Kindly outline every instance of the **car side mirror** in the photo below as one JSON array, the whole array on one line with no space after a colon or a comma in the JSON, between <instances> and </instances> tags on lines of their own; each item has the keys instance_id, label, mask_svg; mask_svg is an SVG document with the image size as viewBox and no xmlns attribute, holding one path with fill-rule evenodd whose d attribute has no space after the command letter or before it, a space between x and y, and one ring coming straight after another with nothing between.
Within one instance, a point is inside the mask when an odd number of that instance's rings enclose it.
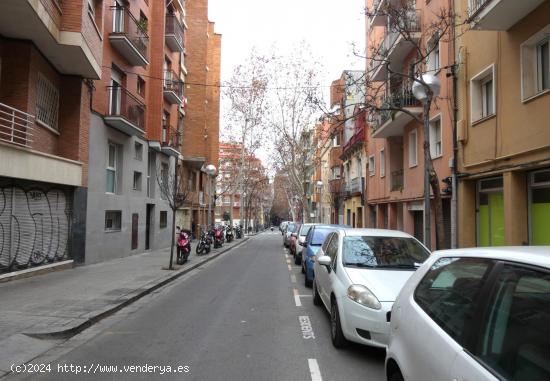
<instances>
[{"instance_id":1,"label":"car side mirror","mask_svg":"<svg viewBox=\"0 0 550 381\"><path fill-rule=\"evenodd\" d=\"M321 265L326 267L329 272L331 271L331 258L328 256L324 255L317 258L317 262Z\"/></svg>"},{"instance_id":2,"label":"car side mirror","mask_svg":"<svg viewBox=\"0 0 550 381\"><path fill-rule=\"evenodd\" d=\"M291 233L292 238L293 237L297 237L297 234L295 233Z\"/></svg>"},{"instance_id":3,"label":"car side mirror","mask_svg":"<svg viewBox=\"0 0 550 381\"><path fill-rule=\"evenodd\" d=\"M299 245L303 247L307 247L307 243L305 241L303 242L299 242Z\"/></svg>"}]
</instances>

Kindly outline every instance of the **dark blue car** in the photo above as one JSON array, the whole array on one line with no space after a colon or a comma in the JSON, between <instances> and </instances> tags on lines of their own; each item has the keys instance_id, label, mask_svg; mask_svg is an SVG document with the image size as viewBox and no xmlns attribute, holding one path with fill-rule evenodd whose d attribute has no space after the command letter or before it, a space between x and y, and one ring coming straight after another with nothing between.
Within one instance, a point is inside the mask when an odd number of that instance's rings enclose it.
<instances>
[{"instance_id":1,"label":"dark blue car","mask_svg":"<svg viewBox=\"0 0 550 381\"><path fill-rule=\"evenodd\" d=\"M322 245L327 235L339 226L333 225L314 225L309 231L303 244L304 247L302 251L302 271L305 276L305 284L307 287L311 287L314 277L314 258L317 252Z\"/></svg>"}]
</instances>

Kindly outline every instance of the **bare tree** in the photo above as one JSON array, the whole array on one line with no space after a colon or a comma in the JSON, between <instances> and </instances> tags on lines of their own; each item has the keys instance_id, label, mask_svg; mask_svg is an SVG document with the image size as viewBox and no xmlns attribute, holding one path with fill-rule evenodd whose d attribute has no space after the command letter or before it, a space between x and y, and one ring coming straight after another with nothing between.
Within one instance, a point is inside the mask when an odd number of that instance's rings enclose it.
<instances>
[{"instance_id":1,"label":"bare tree","mask_svg":"<svg viewBox=\"0 0 550 381\"><path fill-rule=\"evenodd\" d=\"M302 44L290 56L275 56L273 60L271 82L272 95L269 99L270 121L271 130L273 134L273 157L276 167L285 170L289 205L295 197L301 204L303 218L310 215L310 205L307 197L309 190L313 165L313 159L314 149L312 141L313 126L318 112L315 101L322 98L319 74L319 64L311 60L312 54L306 45Z\"/></svg>"},{"instance_id":2,"label":"bare tree","mask_svg":"<svg viewBox=\"0 0 550 381\"><path fill-rule=\"evenodd\" d=\"M169 266L169 270L173 269L173 254L175 243L175 221L176 211L185 204L190 192L188 180L183 175L183 167L178 165L176 157L174 170L171 172L167 163L158 163L156 174L157 174L156 178L161 194L161 198L167 202L172 212L172 235Z\"/></svg>"}]
</instances>

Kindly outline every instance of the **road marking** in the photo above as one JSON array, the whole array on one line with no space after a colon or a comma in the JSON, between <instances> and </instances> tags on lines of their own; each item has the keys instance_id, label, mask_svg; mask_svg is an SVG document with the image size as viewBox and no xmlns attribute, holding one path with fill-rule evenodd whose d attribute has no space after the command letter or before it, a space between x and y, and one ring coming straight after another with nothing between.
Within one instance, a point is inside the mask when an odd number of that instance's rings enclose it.
<instances>
[{"instance_id":1,"label":"road marking","mask_svg":"<svg viewBox=\"0 0 550 381\"><path fill-rule=\"evenodd\" d=\"M289 259L287 259L286 262L287 264L291 264L291 260Z\"/></svg>"},{"instance_id":2,"label":"road marking","mask_svg":"<svg viewBox=\"0 0 550 381\"><path fill-rule=\"evenodd\" d=\"M301 307L302 305L300 299L300 295L298 294L298 290L296 289L293 290L294 294L295 304L297 307Z\"/></svg>"},{"instance_id":3,"label":"road marking","mask_svg":"<svg viewBox=\"0 0 550 381\"><path fill-rule=\"evenodd\" d=\"M287 265L289 271L292 271L292 268L290 264Z\"/></svg>"},{"instance_id":4,"label":"road marking","mask_svg":"<svg viewBox=\"0 0 550 381\"><path fill-rule=\"evenodd\" d=\"M305 315L307 316L299 316L298 318L300 325L302 333L304 339L315 339L315 336L313 331L311 322L309 316Z\"/></svg>"},{"instance_id":5,"label":"road marking","mask_svg":"<svg viewBox=\"0 0 550 381\"><path fill-rule=\"evenodd\" d=\"M293 274L291 274L290 277L292 283L296 283L297 281L296 276Z\"/></svg>"},{"instance_id":6,"label":"road marking","mask_svg":"<svg viewBox=\"0 0 550 381\"><path fill-rule=\"evenodd\" d=\"M322 379L320 371L319 366L316 359L308 359L308 363L310 371L312 381L322 381Z\"/></svg>"}]
</instances>

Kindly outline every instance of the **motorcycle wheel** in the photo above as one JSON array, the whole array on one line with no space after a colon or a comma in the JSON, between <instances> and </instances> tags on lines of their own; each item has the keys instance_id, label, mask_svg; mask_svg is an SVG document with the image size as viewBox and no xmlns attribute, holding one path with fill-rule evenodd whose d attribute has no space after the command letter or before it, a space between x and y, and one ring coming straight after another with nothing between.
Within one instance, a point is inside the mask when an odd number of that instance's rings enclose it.
<instances>
[{"instance_id":1,"label":"motorcycle wheel","mask_svg":"<svg viewBox=\"0 0 550 381\"><path fill-rule=\"evenodd\" d=\"M196 248L196 253L197 255L201 255L204 250L204 245L203 243L199 243Z\"/></svg>"}]
</instances>

